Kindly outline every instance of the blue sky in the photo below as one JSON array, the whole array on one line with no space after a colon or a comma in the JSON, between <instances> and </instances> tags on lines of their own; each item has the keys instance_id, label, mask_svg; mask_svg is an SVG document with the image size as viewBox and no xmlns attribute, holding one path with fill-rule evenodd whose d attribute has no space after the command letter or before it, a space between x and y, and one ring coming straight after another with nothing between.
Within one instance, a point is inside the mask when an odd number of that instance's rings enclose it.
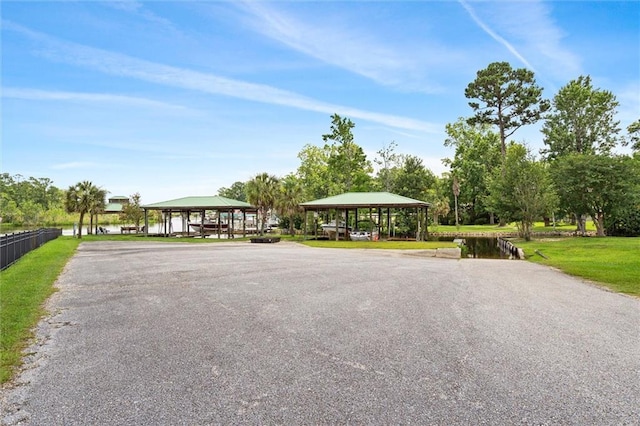
<instances>
[{"instance_id":1,"label":"blue sky","mask_svg":"<svg viewBox=\"0 0 640 426\"><path fill-rule=\"evenodd\" d=\"M4 1L0 4L2 19L2 172L52 179L62 189L86 179L118 196L140 192L144 204L185 196L217 194L217 189L266 171L281 177L296 170L299 164L297 155L305 144L322 145L321 135L330 131L330 114L337 113L355 121L354 138L372 161L377 151L394 140L398 145L397 152L419 156L436 175L445 170L440 160L453 154L443 146L445 125L472 114L463 91L478 71L494 61L509 61L513 67L533 69L546 98L552 98L562 86L581 75L590 75L596 87L612 91L620 103L617 117L623 127L640 117L640 2L548 1L400 1L194 2ZM519 129L512 138L526 142L536 153L543 144L538 125Z\"/></svg>"}]
</instances>

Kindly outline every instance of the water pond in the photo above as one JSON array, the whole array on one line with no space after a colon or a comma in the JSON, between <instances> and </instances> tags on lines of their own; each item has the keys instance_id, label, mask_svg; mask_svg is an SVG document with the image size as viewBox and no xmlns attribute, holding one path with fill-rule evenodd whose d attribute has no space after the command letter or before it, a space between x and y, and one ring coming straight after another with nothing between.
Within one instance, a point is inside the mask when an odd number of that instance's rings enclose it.
<instances>
[{"instance_id":1,"label":"water pond","mask_svg":"<svg viewBox=\"0 0 640 426\"><path fill-rule=\"evenodd\" d=\"M494 237L434 237L429 240L440 241L453 241L459 239L463 240L467 250L467 258L501 259L508 259L510 255L502 253L498 245L498 239Z\"/></svg>"}]
</instances>

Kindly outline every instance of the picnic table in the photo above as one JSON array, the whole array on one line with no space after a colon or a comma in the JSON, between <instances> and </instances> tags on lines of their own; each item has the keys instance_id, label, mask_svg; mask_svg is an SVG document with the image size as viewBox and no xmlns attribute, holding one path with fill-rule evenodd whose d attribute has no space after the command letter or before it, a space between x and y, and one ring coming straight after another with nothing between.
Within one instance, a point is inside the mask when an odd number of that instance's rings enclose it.
<instances>
[{"instance_id":1,"label":"picnic table","mask_svg":"<svg viewBox=\"0 0 640 426\"><path fill-rule=\"evenodd\" d=\"M121 234L134 232L137 233L142 230L144 229L144 227L130 226L121 226Z\"/></svg>"}]
</instances>

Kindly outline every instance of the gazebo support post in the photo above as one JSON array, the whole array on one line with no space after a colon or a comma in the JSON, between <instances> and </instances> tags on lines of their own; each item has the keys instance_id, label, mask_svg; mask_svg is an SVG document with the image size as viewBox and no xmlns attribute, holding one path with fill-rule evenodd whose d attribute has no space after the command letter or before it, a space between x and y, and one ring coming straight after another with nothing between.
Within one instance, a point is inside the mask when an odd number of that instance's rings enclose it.
<instances>
[{"instance_id":1,"label":"gazebo support post","mask_svg":"<svg viewBox=\"0 0 640 426\"><path fill-rule=\"evenodd\" d=\"M246 236L246 209L244 209L242 210L243 214L243 238L247 237Z\"/></svg>"},{"instance_id":2,"label":"gazebo support post","mask_svg":"<svg viewBox=\"0 0 640 426\"><path fill-rule=\"evenodd\" d=\"M388 206L387 211L387 239L390 239L391 237L391 220L390 209Z\"/></svg>"},{"instance_id":3,"label":"gazebo support post","mask_svg":"<svg viewBox=\"0 0 640 426\"><path fill-rule=\"evenodd\" d=\"M371 234L371 240L374 241L374 231L373 222L372 209L373 208L369 207L369 218Z\"/></svg>"},{"instance_id":4,"label":"gazebo support post","mask_svg":"<svg viewBox=\"0 0 640 426\"><path fill-rule=\"evenodd\" d=\"M346 241L350 240L349 235L348 229L349 227L349 210L347 209L345 209L345 232L344 237L345 241Z\"/></svg>"},{"instance_id":5,"label":"gazebo support post","mask_svg":"<svg viewBox=\"0 0 640 426\"><path fill-rule=\"evenodd\" d=\"M221 212L220 210L216 210L217 214L217 236L219 240L221 237Z\"/></svg>"},{"instance_id":6,"label":"gazebo support post","mask_svg":"<svg viewBox=\"0 0 640 426\"><path fill-rule=\"evenodd\" d=\"M307 210L303 208L303 215L304 219L303 230L303 240L306 240L307 238Z\"/></svg>"},{"instance_id":7,"label":"gazebo support post","mask_svg":"<svg viewBox=\"0 0 640 426\"><path fill-rule=\"evenodd\" d=\"M359 222L358 209L356 206L355 211L355 230L358 231L359 229L359 227L358 220Z\"/></svg>"},{"instance_id":8,"label":"gazebo support post","mask_svg":"<svg viewBox=\"0 0 640 426\"><path fill-rule=\"evenodd\" d=\"M428 240L429 236L428 228L427 224L428 220L428 207L425 207L425 240Z\"/></svg>"},{"instance_id":9,"label":"gazebo support post","mask_svg":"<svg viewBox=\"0 0 640 426\"><path fill-rule=\"evenodd\" d=\"M234 233L235 221L234 212L231 210L230 209L228 214L230 215L231 219L230 223L228 227L228 238L230 239Z\"/></svg>"}]
</instances>

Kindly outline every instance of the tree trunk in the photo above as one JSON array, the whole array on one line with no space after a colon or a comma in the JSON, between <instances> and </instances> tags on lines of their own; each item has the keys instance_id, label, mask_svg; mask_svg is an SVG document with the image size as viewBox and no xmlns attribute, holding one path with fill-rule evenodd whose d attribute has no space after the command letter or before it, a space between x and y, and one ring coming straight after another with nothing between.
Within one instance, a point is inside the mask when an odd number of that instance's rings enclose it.
<instances>
[{"instance_id":1,"label":"tree trunk","mask_svg":"<svg viewBox=\"0 0 640 426\"><path fill-rule=\"evenodd\" d=\"M82 231L84 216L85 213L81 211L79 221L78 235L78 239L81 239L82 237Z\"/></svg>"},{"instance_id":2,"label":"tree trunk","mask_svg":"<svg viewBox=\"0 0 640 426\"><path fill-rule=\"evenodd\" d=\"M531 239L531 225L529 222L525 221L524 220L522 224L524 232L524 237L525 241L530 241Z\"/></svg>"},{"instance_id":3,"label":"tree trunk","mask_svg":"<svg viewBox=\"0 0 640 426\"><path fill-rule=\"evenodd\" d=\"M596 224L597 232L597 236L602 237L606 236L605 235L604 224L604 213L600 210L597 214L597 219L595 223Z\"/></svg>"},{"instance_id":4,"label":"tree trunk","mask_svg":"<svg viewBox=\"0 0 640 426\"><path fill-rule=\"evenodd\" d=\"M549 217L543 217L544 225L546 227L547 227L551 226L550 219Z\"/></svg>"},{"instance_id":5,"label":"tree trunk","mask_svg":"<svg viewBox=\"0 0 640 426\"><path fill-rule=\"evenodd\" d=\"M459 226L458 209L458 203L457 196L455 196L455 218L456 230L459 230Z\"/></svg>"},{"instance_id":6,"label":"tree trunk","mask_svg":"<svg viewBox=\"0 0 640 426\"><path fill-rule=\"evenodd\" d=\"M585 236L585 219L584 215L575 215L576 224L577 226L577 230L576 230L581 236Z\"/></svg>"},{"instance_id":7,"label":"tree trunk","mask_svg":"<svg viewBox=\"0 0 640 426\"><path fill-rule=\"evenodd\" d=\"M259 223L260 223L260 231L259 235L262 236L264 236L264 230L266 222L266 211L260 211L261 215Z\"/></svg>"},{"instance_id":8,"label":"tree trunk","mask_svg":"<svg viewBox=\"0 0 640 426\"><path fill-rule=\"evenodd\" d=\"M495 223L495 217L493 212L490 212L489 216L490 224L490 225L494 225Z\"/></svg>"}]
</instances>

